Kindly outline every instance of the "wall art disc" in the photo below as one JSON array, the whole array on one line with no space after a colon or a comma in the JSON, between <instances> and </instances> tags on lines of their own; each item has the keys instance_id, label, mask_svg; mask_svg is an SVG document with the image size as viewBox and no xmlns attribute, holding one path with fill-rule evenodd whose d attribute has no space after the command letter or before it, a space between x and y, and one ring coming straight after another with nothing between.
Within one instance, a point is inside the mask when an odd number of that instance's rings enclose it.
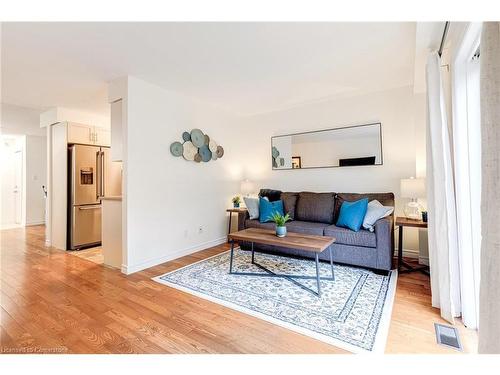
<instances>
[{"instance_id":1,"label":"wall art disc","mask_svg":"<svg viewBox=\"0 0 500 375\"><path fill-rule=\"evenodd\" d=\"M193 161L196 154L197 154L198 150L192 143L192 142L187 141L189 142L185 142L183 146L183 156L186 160Z\"/></svg>"},{"instance_id":2,"label":"wall art disc","mask_svg":"<svg viewBox=\"0 0 500 375\"><path fill-rule=\"evenodd\" d=\"M212 152L209 149L207 145L205 145L198 149L200 150L198 151L201 156L203 162L207 162L211 160L212 156Z\"/></svg>"},{"instance_id":3,"label":"wall art disc","mask_svg":"<svg viewBox=\"0 0 500 375\"><path fill-rule=\"evenodd\" d=\"M209 144L209 148L212 153L215 153L217 150L218 144L212 139L210 139Z\"/></svg>"},{"instance_id":4,"label":"wall art disc","mask_svg":"<svg viewBox=\"0 0 500 375\"><path fill-rule=\"evenodd\" d=\"M218 158L221 158L224 154L224 150L222 146L218 146L216 152Z\"/></svg>"},{"instance_id":5,"label":"wall art disc","mask_svg":"<svg viewBox=\"0 0 500 375\"><path fill-rule=\"evenodd\" d=\"M205 137L203 133L200 129L193 129L191 132L191 141L194 145L194 146L198 147L198 148L203 146L205 142Z\"/></svg>"},{"instance_id":6,"label":"wall art disc","mask_svg":"<svg viewBox=\"0 0 500 375\"><path fill-rule=\"evenodd\" d=\"M179 142L173 142L170 146L170 151L173 156L178 157L182 156L183 154L183 145Z\"/></svg>"},{"instance_id":7,"label":"wall art disc","mask_svg":"<svg viewBox=\"0 0 500 375\"><path fill-rule=\"evenodd\" d=\"M182 137L185 142L190 141L191 141L191 136L189 132L185 131L184 133L183 131Z\"/></svg>"},{"instance_id":8,"label":"wall art disc","mask_svg":"<svg viewBox=\"0 0 500 375\"><path fill-rule=\"evenodd\" d=\"M194 161L198 163L200 163L202 160L202 158L200 154L198 153L196 153L194 157Z\"/></svg>"}]
</instances>

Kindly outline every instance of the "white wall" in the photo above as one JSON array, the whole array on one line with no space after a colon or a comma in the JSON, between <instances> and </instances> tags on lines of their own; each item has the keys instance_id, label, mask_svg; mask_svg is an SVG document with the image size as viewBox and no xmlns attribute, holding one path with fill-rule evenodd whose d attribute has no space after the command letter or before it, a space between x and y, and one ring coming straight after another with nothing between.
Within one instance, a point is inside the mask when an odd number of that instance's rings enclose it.
<instances>
[{"instance_id":1,"label":"white wall","mask_svg":"<svg viewBox=\"0 0 500 375\"><path fill-rule=\"evenodd\" d=\"M129 76L128 87L128 96L125 101L127 122L124 136L126 155L124 162L124 206L127 232L126 241L127 254L123 270L128 273L155 265L225 241L227 218L225 210L229 206L231 196L239 191L239 182L235 155L245 152L237 144L239 126L237 118L218 109L173 93ZM188 131L198 127L225 148L225 156L218 160L200 164L173 157L168 148L173 141L181 140L182 131ZM203 233L198 233L201 225ZM268 145L270 139L264 139Z\"/></svg>"},{"instance_id":2,"label":"white wall","mask_svg":"<svg viewBox=\"0 0 500 375\"><path fill-rule=\"evenodd\" d=\"M36 109L24 107L3 103L1 103L1 111L0 130L2 134L9 134L32 135L44 136L45 132L44 129L40 129L39 120L40 111Z\"/></svg>"},{"instance_id":3,"label":"white wall","mask_svg":"<svg viewBox=\"0 0 500 375\"><path fill-rule=\"evenodd\" d=\"M45 208L45 202L42 191L41 185L46 185L46 130L40 128L39 119L40 111L36 109L23 107L4 103L1 104L1 133L15 136L22 140L23 146L23 163L22 212L22 225L42 224L45 220L44 216Z\"/></svg>"},{"instance_id":4,"label":"white wall","mask_svg":"<svg viewBox=\"0 0 500 375\"><path fill-rule=\"evenodd\" d=\"M357 192L394 192L396 196L396 214L400 214L406 201L399 198L400 179L416 175L416 139L415 118L416 106L412 86L396 89L359 96L319 102L283 111L245 117L239 127L240 149L248 151L228 156L237 159L241 166L242 177L255 181L257 186L280 189L286 191L299 191L308 190L312 191ZM340 168L297 170L271 170L270 141L271 136L350 125L382 122L383 156L383 166L363 166ZM405 230L405 249L418 251L417 230Z\"/></svg>"},{"instance_id":5,"label":"white wall","mask_svg":"<svg viewBox=\"0 0 500 375\"><path fill-rule=\"evenodd\" d=\"M41 224L45 222L45 201L41 186L46 184L47 171L46 170L46 137L26 135L25 156L25 184L26 188L25 192L25 207L26 211L25 218L25 224L30 225Z\"/></svg>"}]
</instances>

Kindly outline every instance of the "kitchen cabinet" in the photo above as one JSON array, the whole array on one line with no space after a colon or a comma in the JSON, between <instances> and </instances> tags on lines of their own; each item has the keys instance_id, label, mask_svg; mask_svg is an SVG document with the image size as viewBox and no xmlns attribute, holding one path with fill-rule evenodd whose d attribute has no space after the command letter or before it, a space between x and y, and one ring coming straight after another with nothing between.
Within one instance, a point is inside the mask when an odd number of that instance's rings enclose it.
<instances>
[{"instance_id":1,"label":"kitchen cabinet","mask_svg":"<svg viewBox=\"0 0 500 375\"><path fill-rule=\"evenodd\" d=\"M95 140L94 144L98 146L105 146L109 147L111 143L111 133L109 129L107 129L95 127L94 130L94 134Z\"/></svg>"},{"instance_id":2,"label":"kitchen cabinet","mask_svg":"<svg viewBox=\"0 0 500 375\"><path fill-rule=\"evenodd\" d=\"M67 133L68 143L82 144L87 145L106 146L110 147L110 131L107 129L91 126L83 124L73 123L67 122Z\"/></svg>"},{"instance_id":3,"label":"kitchen cabinet","mask_svg":"<svg viewBox=\"0 0 500 375\"><path fill-rule=\"evenodd\" d=\"M123 120L122 111L122 99L120 99L111 103L111 161L122 161L122 124Z\"/></svg>"}]
</instances>

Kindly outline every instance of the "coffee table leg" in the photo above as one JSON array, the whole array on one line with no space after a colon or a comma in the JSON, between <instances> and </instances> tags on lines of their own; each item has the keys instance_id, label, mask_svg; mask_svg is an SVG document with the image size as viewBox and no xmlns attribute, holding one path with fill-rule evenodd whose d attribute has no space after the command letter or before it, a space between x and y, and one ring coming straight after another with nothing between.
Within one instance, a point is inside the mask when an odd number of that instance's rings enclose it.
<instances>
[{"instance_id":1,"label":"coffee table leg","mask_svg":"<svg viewBox=\"0 0 500 375\"><path fill-rule=\"evenodd\" d=\"M251 246L251 263L253 264L255 263L254 258L254 244L252 241Z\"/></svg>"},{"instance_id":2,"label":"coffee table leg","mask_svg":"<svg viewBox=\"0 0 500 375\"><path fill-rule=\"evenodd\" d=\"M319 266L319 257L317 252L315 255L316 270L317 288L318 293L318 297L321 297L320 281Z\"/></svg>"},{"instance_id":3,"label":"coffee table leg","mask_svg":"<svg viewBox=\"0 0 500 375\"><path fill-rule=\"evenodd\" d=\"M234 249L234 240L231 240L231 244L230 257L230 266L229 273L232 274L233 257Z\"/></svg>"},{"instance_id":4,"label":"coffee table leg","mask_svg":"<svg viewBox=\"0 0 500 375\"><path fill-rule=\"evenodd\" d=\"M332 247L330 246L329 250L330 260L332 276L332 280L334 281L335 280L334 271L333 260L332 251Z\"/></svg>"}]
</instances>

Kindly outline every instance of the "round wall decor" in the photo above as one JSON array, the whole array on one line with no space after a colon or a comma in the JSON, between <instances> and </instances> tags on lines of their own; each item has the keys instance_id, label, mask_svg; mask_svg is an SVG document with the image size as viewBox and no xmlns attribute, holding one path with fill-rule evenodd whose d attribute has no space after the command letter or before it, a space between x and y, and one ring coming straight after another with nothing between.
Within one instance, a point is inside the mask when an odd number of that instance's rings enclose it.
<instances>
[{"instance_id":1,"label":"round wall decor","mask_svg":"<svg viewBox=\"0 0 500 375\"><path fill-rule=\"evenodd\" d=\"M198 148L203 146L205 142L205 137L202 131L198 129L193 129L191 132L191 142L192 142L194 146L198 147Z\"/></svg>"},{"instance_id":2,"label":"round wall decor","mask_svg":"<svg viewBox=\"0 0 500 375\"><path fill-rule=\"evenodd\" d=\"M209 143L209 148L212 153L215 153L217 150L218 145L212 138Z\"/></svg>"},{"instance_id":3,"label":"round wall decor","mask_svg":"<svg viewBox=\"0 0 500 375\"><path fill-rule=\"evenodd\" d=\"M173 156L179 157L183 155L183 145L179 142L175 141L177 142L173 142L170 147L170 151Z\"/></svg>"},{"instance_id":4,"label":"round wall decor","mask_svg":"<svg viewBox=\"0 0 500 375\"><path fill-rule=\"evenodd\" d=\"M173 156L183 156L184 159L188 161L194 161L198 163L203 162L216 161L224 155L224 150L222 146L218 145L218 143L207 134L205 134L199 129L193 129L189 132L185 130L182 134L183 143L177 141L172 143L170 146L170 151Z\"/></svg>"},{"instance_id":5,"label":"round wall decor","mask_svg":"<svg viewBox=\"0 0 500 375\"><path fill-rule=\"evenodd\" d=\"M218 158L219 158L223 157L224 153L224 150L222 146L218 146L216 152Z\"/></svg>"},{"instance_id":6,"label":"round wall decor","mask_svg":"<svg viewBox=\"0 0 500 375\"><path fill-rule=\"evenodd\" d=\"M193 161L195 156L196 155L198 151L197 147L194 146L192 142L188 141L189 142L185 142L183 146L183 156L186 160Z\"/></svg>"},{"instance_id":7,"label":"round wall decor","mask_svg":"<svg viewBox=\"0 0 500 375\"><path fill-rule=\"evenodd\" d=\"M200 148L199 149L199 153L203 162L208 162L210 161L212 157L212 153L209 149L207 145L205 145Z\"/></svg>"}]
</instances>

